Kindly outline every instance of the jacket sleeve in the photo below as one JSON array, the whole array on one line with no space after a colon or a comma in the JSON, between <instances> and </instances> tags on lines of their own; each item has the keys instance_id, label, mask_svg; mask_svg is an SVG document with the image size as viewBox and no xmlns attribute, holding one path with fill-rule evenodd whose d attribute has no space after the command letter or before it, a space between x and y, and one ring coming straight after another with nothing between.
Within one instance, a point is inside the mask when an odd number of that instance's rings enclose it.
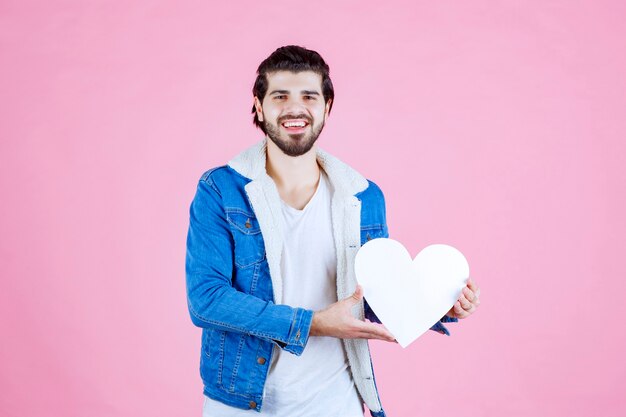
<instances>
[{"instance_id":1,"label":"jacket sleeve","mask_svg":"<svg viewBox=\"0 0 626 417\"><path fill-rule=\"evenodd\" d=\"M458 319L445 315L429 329L445 335L450 336L450 331L442 324L449 322L458 322ZM364 299L364 312L365 318L373 322L380 323L382 324L380 320L376 315L369 305L366 299ZM381 189L380 192L382 205L383 219L383 233L381 237L389 238L388 228L386 220L386 206L384 196Z\"/></svg>"},{"instance_id":2,"label":"jacket sleeve","mask_svg":"<svg viewBox=\"0 0 626 417\"><path fill-rule=\"evenodd\" d=\"M198 184L196 193L190 207L190 216L186 247L186 260L185 264L187 303L192 322L197 326L244 333L273 342L288 352L298 355L302 353L307 343L314 311L283 305L279 305L242 292L235 289L232 284L234 268L233 252L234 244L225 214L221 194L209 175L204 175Z\"/></svg>"}]
</instances>

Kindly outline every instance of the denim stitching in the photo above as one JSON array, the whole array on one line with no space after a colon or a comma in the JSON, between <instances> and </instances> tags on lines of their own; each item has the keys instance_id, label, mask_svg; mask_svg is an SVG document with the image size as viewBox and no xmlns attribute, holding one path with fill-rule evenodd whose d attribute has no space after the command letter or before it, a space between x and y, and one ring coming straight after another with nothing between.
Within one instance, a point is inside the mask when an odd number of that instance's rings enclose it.
<instances>
[{"instance_id":1,"label":"denim stitching","mask_svg":"<svg viewBox=\"0 0 626 417\"><path fill-rule=\"evenodd\" d=\"M300 337L297 342L299 346L304 347L304 343L303 341L304 339L302 335L302 328L306 312L302 310L299 314L298 324L297 328L297 332L300 332Z\"/></svg>"},{"instance_id":2,"label":"denim stitching","mask_svg":"<svg viewBox=\"0 0 626 417\"><path fill-rule=\"evenodd\" d=\"M215 183L212 178L210 174L214 171L220 167L217 167L210 170L202 176L201 181L202 181L209 185L220 197L221 198L222 197L221 193L217 187L216 188Z\"/></svg>"},{"instance_id":3,"label":"denim stitching","mask_svg":"<svg viewBox=\"0 0 626 417\"><path fill-rule=\"evenodd\" d=\"M295 339L296 336L300 330L301 319L303 314L301 314L299 310L294 309L295 316L293 329L295 332L291 338L290 338L296 346L302 346L302 344L299 339Z\"/></svg>"},{"instance_id":4,"label":"denim stitching","mask_svg":"<svg viewBox=\"0 0 626 417\"><path fill-rule=\"evenodd\" d=\"M217 381L220 386L222 385L223 361L224 363L224 350L225 336L225 332L222 331L220 335L220 351L218 365L218 379Z\"/></svg>"},{"instance_id":5,"label":"denim stitching","mask_svg":"<svg viewBox=\"0 0 626 417\"><path fill-rule=\"evenodd\" d=\"M262 240L262 235L260 229L256 230L253 234L246 231L234 220L228 215L228 211L226 214L227 222L240 232L246 236L242 239L251 239ZM263 255L260 260L255 260L249 263L244 264L238 261L235 255L235 264L241 268L245 268L258 263L262 262L266 257L266 252L267 251L263 250ZM236 254L239 252L236 250L237 246L237 240L233 232L234 253ZM261 246L260 242L255 242L256 246Z\"/></svg>"},{"instance_id":6,"label":"denim stitching","mask_svg":"<svg viewBox=\"0 0 626 417\"><path fill-rule=\"evenodd\" d=\"M364 230L379 229L383 229L385 225L381 224L370 224L372 225L361 226L361 230L363 231Z\"/></svg>"},{"instance_id":7,"label":"denim stitching","mask_svg":"<svg viewBox=\"0 0 626 417\"><path fill-rule=\"evenodd\" d=\"M211 177L210 179L210 175L216 170L222 167L223 166L216 166L218 167L214 167L204 172L200 180L205 182L209 184L210 185L213 181Z\"/></svg>"},{"instance_id":8,"label":"denim stitching","mask_svg":"<svg viewBox=\"0 0 626 417\"><path fill-rule=\"evenodd\" d=\"M245 235L244 239L256 239L258 240L263 238L260 232L252 234L249 234L243 231L237 224L232 222L231 220L227 218L228 222L234 226ZM235 263L238 267L242 268L246 268L250 266L261 262L266 259L266 252L267 251L263 250L263 254L261 258L250 263L244 264L237 260L237 256L234 257ZM237 240L233 233L233 249L235 256L238 252L237 249ZM261 246L257 241L257 246Z\"/></svg>"},{"instance_id":9,"label":"denim stitching","mask_svg":"<svg viewBox=\"0 0 626 417\"><path fill-rule=\"evenodd\" d=\"M260 264L261 266L260 262L255 264L255 268L253 272L252 280L250 290L250 295L254 295L259 276Z\"/></svg>"},{"instance_id":10,"label":"denim stitching","mask_svg":"<svg viewBox=\"0 0 626 417\"><path fill-rule=\"evenodd\" d=\"M237 354L231 378L231 382L229 390L229 392L233 392L234 390L235 382L238 371L238 368L241 361L241 354L246 336L247 335L243 334L240 337L239 343L237 351Z\"/></svg>"},{"instance_id":11,"label":"denim stitching","mask_svg":"<svg viewBox=\"0 0 626 417\"><path fill-rule=\"evenodd\" d=\"M297 309L294 308L292 314L291 322L293 327L296 321L297 313ZM293 344L291 339L291 328L290 331L287 336L287 342L286 340L287 345L289 345Z\"/></svg>"},{"instance_id":12,"label":"denim stitching","mask_svg":"<svg viewBox=\"0 0 626 417\"><path fill-rule=\"evenodd\" d=\"M189 309L192 314L197 318L203 321L208 324L224 327L228 329L242 333L251 334L249 335L260 337L265 337L274 340L278 340L284 343L290 343L280 337L276 337L268 333L251 331L247 331L246 329L230 325L230 324L205 318L197 313L192 307L189 302Z\"/></svg>"},{"instance_id":13,"label":"denim stitching","mask_svg":"<svg viewBox=\"0 0 626 417\"><path fill-rule=\"evenodd\" d=\"M240 208L229 207L225 207L225 212L230 213L237 213L245 215L249 217L257 219L255 215L244 210Z\"/></svg>"},{"instance_id":14,"label":"denim stitching","mask_svg":"<svg viewBox=\"0 0 626 417\"><path fill-rule=\"evenodd\" d=\"M244 225L243 229L238 222L237 224L237 222L230 216L229 217L230 212L226 212L226 216L227 220L230 224L234 226L243 233L247 235L256 235L261 233L260 226L256 227L252 230L246 230ZM249 220L255 220L255 224L257 222L253 217L249 217ZM241 214L243 213L238 213Z\"/></svg>"},{"instance_id":15,"label":"denim stitching","mask_svg":"<svg viewBox=\"0 0 626 417\"><path fill-rule=\"evenodd\" d=\"M240 393L238 392L232 391L232 392L224 387L220 384L218 384L218 388L220 389L229 395L234 395L242 397L248 400L257 400L257 395L253 394Z\"/></svg>"},{"instance_id":16,"label":"denim stitching","mask_svg":"<svg viewBox=\"0 0 626 417\"><path fill-rule=\"evenodd\" d=\"M245 269L251 267L251 266L259 264L266 259L266 253L264 250L263 256L260 260L256 261L254 261L251 263L245 264L238 263L236 259L234 264L240 268Z\"/></svg>"},{"instance_id":17,"label":"denim stitching","mask_svg":"<svg viewBox=\"0 0 626 417\"><path fill-rule=\"evenodd\" d=\"M249 382L246 391L249 394L251 390L252 391L253 386L253 382L257 381L256 380L256 375L258 371L258 367L253 367L249 377ZM259 358L262 353L264 352L262 348L265 342L259 338L258 342L257 349L255 353L255 358ZM268 365L269 368L269 360L265 360ZM253 395L255 394L250 394Z\"/></svg>"},{"instance_id":18,"label":"denim stitching","mask_svg":"<svg viewBox=\"0 0 626 417\"><path fill-rule=\"evenodd\" d=\"M213 334L214 330L212 329L207 329L208 334L207 338L206 347L204 350L204 353L207 358L209 358L211 357L210 352L211 341Z\"/></svg>"}]
</instances>

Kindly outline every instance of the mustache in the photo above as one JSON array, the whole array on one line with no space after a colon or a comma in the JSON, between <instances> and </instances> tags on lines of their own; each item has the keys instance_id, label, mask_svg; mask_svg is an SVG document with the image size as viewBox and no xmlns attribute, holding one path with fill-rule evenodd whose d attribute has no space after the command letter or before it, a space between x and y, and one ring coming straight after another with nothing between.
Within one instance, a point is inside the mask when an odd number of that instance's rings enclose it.
<instances>
[{"instance_id":1,"label":"mustache","mask_svg":"<svg viewBox=\"0 0 626 417\"><path fill-rule=\"evenodd\" d=\"M302 119L306 121L307 123L311 124L311 118L304 114L300 114L298 115L290 115L282 117L279 120L278 118L278 123L282 123L286 120L295 119Z\"/></svg>"}]
</instances>

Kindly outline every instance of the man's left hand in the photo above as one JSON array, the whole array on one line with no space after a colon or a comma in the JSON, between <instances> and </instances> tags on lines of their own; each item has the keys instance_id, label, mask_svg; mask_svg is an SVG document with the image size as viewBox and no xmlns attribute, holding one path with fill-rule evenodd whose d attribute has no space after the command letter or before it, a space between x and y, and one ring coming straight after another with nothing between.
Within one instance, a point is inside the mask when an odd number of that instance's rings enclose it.
<instances>
[{"instance_id":1,"label":"man's left hand","mask_svg":"<svg viewBox=\"0 0 626 417\"><path fill-rule=\"evenodd\" d=\"M450 317L460 319L466 318L475 312L480 303L479 297L480 293L480 289L473 280L469 277L466 287L464 287L461 295L458 300L450 310L445 314Z\"/></svg>"}]
</instances>

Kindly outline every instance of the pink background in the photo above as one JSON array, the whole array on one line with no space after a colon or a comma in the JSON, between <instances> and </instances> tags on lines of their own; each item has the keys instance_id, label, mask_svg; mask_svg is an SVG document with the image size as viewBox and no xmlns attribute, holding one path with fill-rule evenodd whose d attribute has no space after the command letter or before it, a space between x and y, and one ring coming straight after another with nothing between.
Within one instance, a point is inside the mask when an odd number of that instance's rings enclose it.
<instances>
[{"instance_id":1,"label":"pink background","mask_svg":"<svg viewBox=\"0 0 626 417\"><path fill-rule=\"evenodd\" d=\"M184 258L189 206L202 171L221 164L263 136L251 125L252 85L258 64L280 45L299 44L319 51L330 65L337 101L318 143L378 183L386 194L391 237L402 241L413 254L429 243L451 243L466 254L472 274L482 289L482 305L474 316L449 326L452 338L429 332L405 350L382 342L372 343L379 388L388 416L621 416L624 412L624 337L625 251L626 127L626 7L622 1L467 1L345 2L219 2L3 1L0 7L1 78L0 217L0 415L4 417L57 416L200 416L203 392L199 375L200 330L191 324L185 303Z\"/></svg>"}]
</instances>

